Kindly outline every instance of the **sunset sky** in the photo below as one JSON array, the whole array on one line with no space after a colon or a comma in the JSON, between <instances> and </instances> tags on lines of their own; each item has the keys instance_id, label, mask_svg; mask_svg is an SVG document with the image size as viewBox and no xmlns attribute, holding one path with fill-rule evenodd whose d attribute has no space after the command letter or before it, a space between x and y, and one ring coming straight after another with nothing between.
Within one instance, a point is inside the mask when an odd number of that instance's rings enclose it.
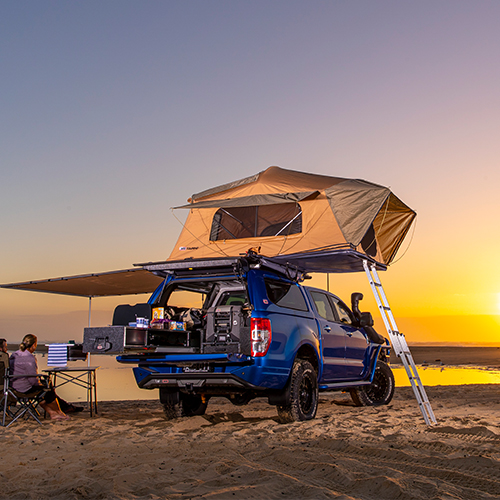
<instances>
[{"instance_id":1,"label":"sunset sky","mask_svg":"<svg viewBox=\"0 0 500 500\"><path fill-rule=\"evenodd\" d=\"M169 211L198 191L259 172L271 166L339 177L359 178L385 185L418 213L417 221L392 267L381 275L391 306L409 342L500 342L500 187L500 2L451 0L407 2L393 1L219 1L22 1L0 1L0 231L0 284L128 268L134 263L168 258L182 226ZM0 289L0 336L16 342L29 332L50 340L80 339L87 322L87 299ZM376 312L365 275L330 276L330 289L347 301L352 290L365 293L364 309ZM93 299L93 326L106 325L117 303L145 301L145 297ZM318 275L313 284L326 287L326 276Z\"/></svg>"}]
</instances>

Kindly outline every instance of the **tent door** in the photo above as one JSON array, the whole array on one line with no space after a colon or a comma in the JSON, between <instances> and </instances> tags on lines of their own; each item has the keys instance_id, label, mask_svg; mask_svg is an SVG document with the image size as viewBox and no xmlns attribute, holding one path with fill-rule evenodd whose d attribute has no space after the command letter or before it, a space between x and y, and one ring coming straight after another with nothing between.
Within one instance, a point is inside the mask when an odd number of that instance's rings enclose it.
<instances>
[{"instance_id":1,"label":"tent door","mask_svg":"<svg viewBox=\"0 0 500 500\"><path fill-rule=\"evenodd\" d=\"M375 264L369 264L367 260L363 260L363 265L371 287L374 296L377 303L392 345L397 356L401 359L409 379L422 414L427 425L436 424L436 420L425 390L418 373L417 369L403 333L399 332L391 309L377 272Z\"/></svg>"}]
</instances>

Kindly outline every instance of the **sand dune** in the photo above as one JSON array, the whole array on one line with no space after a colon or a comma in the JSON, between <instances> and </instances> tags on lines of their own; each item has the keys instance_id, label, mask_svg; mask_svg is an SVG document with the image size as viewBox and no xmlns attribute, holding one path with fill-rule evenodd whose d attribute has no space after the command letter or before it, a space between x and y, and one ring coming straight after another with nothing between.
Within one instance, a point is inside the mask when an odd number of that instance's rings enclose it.
<instances>
[{"instance_id":1,"label":"sand dune","mask_svg":"<svg viewBox=\"0 0 500 500\"><path fill-rule=\"evenodd\" d=\"M224 399L211 399L206 415L167 422L163 419L161 406L155 401L122 401L101 403L99 416L91 419L87 414L78 414L67 422L45 422L40 426L23 422L8 429L0 428L2 447L1 487L0 498L18 499L33 498L79 499L87 498L126 499L252 498L371 499L479 499L500 498L500 389L492 384L427 388L438 422L436 426L428 427L424 424L410 388L398 388L393 402L388 407L360 408L351 406L349 396L341 394L322 395L317 418L308 422L283 425L277 423L275 409L264 400L256 400L244 407L236 407Z\"/></svg>"}]
</instances>

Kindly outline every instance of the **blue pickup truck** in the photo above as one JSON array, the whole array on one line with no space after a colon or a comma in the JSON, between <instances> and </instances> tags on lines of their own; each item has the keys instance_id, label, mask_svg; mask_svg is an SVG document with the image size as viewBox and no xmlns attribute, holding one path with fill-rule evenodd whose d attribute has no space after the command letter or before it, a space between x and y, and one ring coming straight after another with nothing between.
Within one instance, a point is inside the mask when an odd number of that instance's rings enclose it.
<instances>
[{"instance_id":1,"label":"blue pickup truck","mask_svg":"<svg viewBox=\"0 0 500 500\"><path fill-rule=\"evenodd\" d=\"M351 309L333 293L301 284L309 277L301 271L249 253L245 257L154 263L142 266L165 279L146 304L116 307L112 327L86 328L84 338L89 352L122 352L116 359L121 363L135 364L134 373L138 386L145 389L159 389L159 396L167 419L204 414L211 396L227 397L234 405L243 405L258 397L267 397L269 404L276 405L279 419L283 423L313 419L316 415L319 391L349 391L355 404L362 406L386 404L391 401L394 391L394 378L388 362L389 342L375 331L370 313L361 313L357 305L363 294L353 293Z\"/></svg>"}]
</instances>

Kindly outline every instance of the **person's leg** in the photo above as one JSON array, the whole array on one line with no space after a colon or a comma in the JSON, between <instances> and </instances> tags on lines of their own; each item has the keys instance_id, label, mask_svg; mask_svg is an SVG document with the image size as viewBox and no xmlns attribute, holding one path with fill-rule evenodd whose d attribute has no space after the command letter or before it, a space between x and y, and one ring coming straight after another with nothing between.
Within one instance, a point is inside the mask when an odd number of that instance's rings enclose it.
<instances>
[{"instance_id":1,"label":"person's leg","mask_svg":"<svg viewBox=\"0 0 500 500\"><path fill-rule=\"evenodd\" d=\"M59 406L58 402L57 397L54 390L51 390L45 395L44 400L40 405L49 415L50 419L69 419L69 417L63 412Z\"/></svg>"},{"instance_id":2,"label":"person's leg","mask_svg":"<svg viewBox=\"0 0 500 500\"><path fill-rule=\"evenodd\" d=\"M74 413L79 412L83 410L83 407L79 407L72 405L74 404L69 403L64 400L59 396L55 396L59 404L61 411L65 413Z\"/></svg>"},{"instance_id":3,"label":"person's leg","mask_svg":"<svg viewBox=\"0 0 500 500\"><path fill-rule=\"evenodd\" d=\"M58 403L61 410L61 411L66 412L71 405L59 396L56 396L56 399Z\"/></svg>"},{"instance_id":4,"label":"person's leg","mask_svg":"<svg viewBox=\"0 0 500 500\"><path fill-rule=\"evenodd\" d=\"M49 415L50 419L57 420L66 420L70 418L70 417L64 414L60 409L58 404L56 400L53 400L50 404L45 401L41 401L40 405Z\"/></svg>"}]
</instances>

